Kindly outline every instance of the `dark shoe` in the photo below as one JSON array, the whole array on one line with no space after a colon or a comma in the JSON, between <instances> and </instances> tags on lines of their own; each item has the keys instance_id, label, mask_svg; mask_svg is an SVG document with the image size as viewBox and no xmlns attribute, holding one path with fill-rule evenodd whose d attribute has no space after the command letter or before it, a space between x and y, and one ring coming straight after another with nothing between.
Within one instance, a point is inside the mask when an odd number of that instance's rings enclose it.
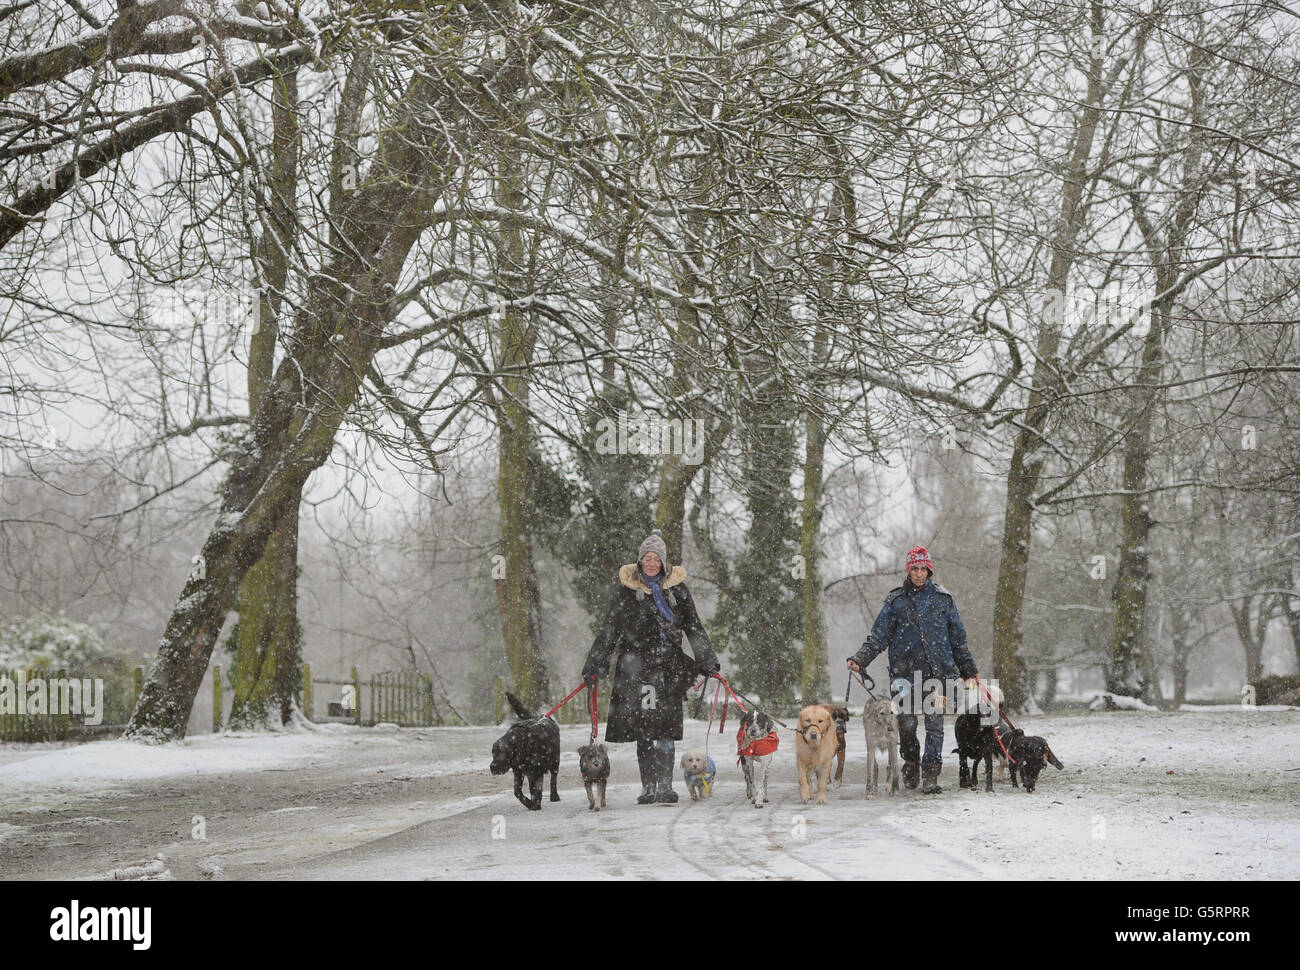
<instances>
[{"instance_id":1,"label":"dark shoe","mask_svg":"<svg viewBox=\"0 0 1300 970\"><path fill-rule=\"evenodd\" d=\"M678 800L678 794L670 787L665 787L656 791L653 797L654 802L664 804L675 804Z\"/></svg>"},{"instance_id":2,"label":"dark shoe","mask_svg":"<svg viewBox=\"0 0 1300 970\"><path fill-rule=\"evenodd\" d=\"M942 788L938 784L939 769L926 769L923 773L923 780L921 790L922 794L937 794L942 792Z\"/></svg>"},{"instance_id":3,"label":"dark shoe","mask_svg":"<svg viewBox=\"0 0 1300 970\"><path fill-rule=\"evenodd\" d=\"M919 762L909 761L905 761L902 767L902 776L905 786L909 789L916 789L918 785L920 773L920 767Z\"/></svg>"},{"instance_id":4,"label":"dark shoe","mask_svg":"<svg viewBox=\"0 0 1300 970\"><path fill-rule=\"evenodd\" d=\"M645 787L636 800L637 804L650 804L656 801L656 794L653 788Z\"/></svg>"}]
</instances>

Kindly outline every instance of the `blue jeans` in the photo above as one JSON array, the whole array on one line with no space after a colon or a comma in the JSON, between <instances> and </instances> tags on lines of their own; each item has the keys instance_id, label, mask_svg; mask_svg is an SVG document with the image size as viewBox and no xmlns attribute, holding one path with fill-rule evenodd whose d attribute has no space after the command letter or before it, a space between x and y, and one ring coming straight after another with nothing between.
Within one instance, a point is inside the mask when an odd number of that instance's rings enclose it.
<instances>
[{"instance_id":1,"label":"blue jeans","mask_svg":"<svg viewBox=\"0 0 1300 970\"><path fill-rule=\"evenodd\" d=\"M933 769L937 771L941 766L944 730L944 719L941 713L923 715L925 727L925 738L924 755L921 754L917 733L918 725L918 716L914 714L898 714L898 725L900 733L900 756L904 762L920 760L924 769Z\"/></svg>"}]
</instances>

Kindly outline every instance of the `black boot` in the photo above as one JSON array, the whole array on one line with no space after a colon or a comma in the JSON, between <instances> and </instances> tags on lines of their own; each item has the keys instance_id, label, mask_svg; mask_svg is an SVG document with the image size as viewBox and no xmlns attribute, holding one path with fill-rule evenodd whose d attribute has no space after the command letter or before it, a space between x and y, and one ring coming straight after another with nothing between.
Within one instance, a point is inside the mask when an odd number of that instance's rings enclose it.
<instances>
[{"instance_id":1,"label":"black boot","mask_svg":"<svg viewBox=\"0 0 1300 970\"><path fill-rule=\"evenodd\" d=\"M918 785L920 774L920 764L916 761L905 761L902 767L902 776L905 786L909 789L916 789Z\"/></svg>"},{"instance_id":2,"label":"black boot","mask_svg":"<svg viewBox=\"0 0 1300 970\"><path fill-rule=\"evenodd\" d=\"M643 790L636 800L638 804L649 804L655 802L656 780L656 767L655 760L657 755L652 744L643 747L642 743L638 743L637 748L638 767Z\"/></svg>"},{"instance_id":3,"label":"black boot","mask_svg":"<svg viewBox=\"0 0 1300 970\"><path fill-rule=\"evenodd\" d=\"M940 770L939 766L925 766L923 770L923 778L921 790L922 794L934 794L941 793L942 789L938 783L938 778Z\"/></svg>"},{"instance_id":4,"label":"black boot","mask_svg":"<svg viewBox=\"0 0 1300 970\"><path fill-rule=\"evenodd\" d=\"M672 788L675 757L675 748L674 743L670 740L657 742L654 754L657 763L656 786L654 802L664 804L672 804L678 802L678 795Z\"/></svg>"}]
</instances>

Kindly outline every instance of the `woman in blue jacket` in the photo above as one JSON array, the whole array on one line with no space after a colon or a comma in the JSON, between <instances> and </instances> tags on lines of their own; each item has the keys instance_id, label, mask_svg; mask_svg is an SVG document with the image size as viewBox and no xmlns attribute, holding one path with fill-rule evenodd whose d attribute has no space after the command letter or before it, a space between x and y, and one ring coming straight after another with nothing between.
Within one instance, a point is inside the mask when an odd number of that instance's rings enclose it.
<instances>
[{"instance_id":1,"label":"woman in blue jacket","mask_svg":"<svg viewBox=\"0 0 1300 970\"><path fill-rule=\"evenodd\" d=\"M932 580L934 566L925 548L918 545L908 552L905 584L890 591L861 649L847 663L849 670L862 671L887 648L892 695L900 712L898 716L903 779L908 788L916 789L921 774L923 794L939 793L938 777L941 769L943 744L943 714L941 697L948 696L943 684L959 677L966 681L979 674L966 642L966 634L951 594ZM917 711L924 703L928 708L924 713L926 741L922 757L917 734ZM930 680L931 697L922 698L919 684Z\"/></svg>"}]
</instances>

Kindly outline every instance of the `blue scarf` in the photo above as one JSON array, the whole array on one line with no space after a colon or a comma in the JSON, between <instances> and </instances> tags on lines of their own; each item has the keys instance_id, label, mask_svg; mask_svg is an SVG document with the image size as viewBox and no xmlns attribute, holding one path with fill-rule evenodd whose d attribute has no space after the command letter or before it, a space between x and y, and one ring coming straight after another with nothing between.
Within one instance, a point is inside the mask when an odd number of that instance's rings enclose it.
<instances>
[{"instance_id":1,"label":"blue scarf","mask_svg":"<svg viewBox=\"0 0 1300 970\"><path fill-rule=\"evenodd\" d=\"M657 608L661 616L671 624L675 621L675 615L669 606L661 587L664 574L662 570L654 577L647 576L642 572L641 574L650 587ZM666 632L661 628L661 639L666 640Z\"/></svg>"}]
</instances>

